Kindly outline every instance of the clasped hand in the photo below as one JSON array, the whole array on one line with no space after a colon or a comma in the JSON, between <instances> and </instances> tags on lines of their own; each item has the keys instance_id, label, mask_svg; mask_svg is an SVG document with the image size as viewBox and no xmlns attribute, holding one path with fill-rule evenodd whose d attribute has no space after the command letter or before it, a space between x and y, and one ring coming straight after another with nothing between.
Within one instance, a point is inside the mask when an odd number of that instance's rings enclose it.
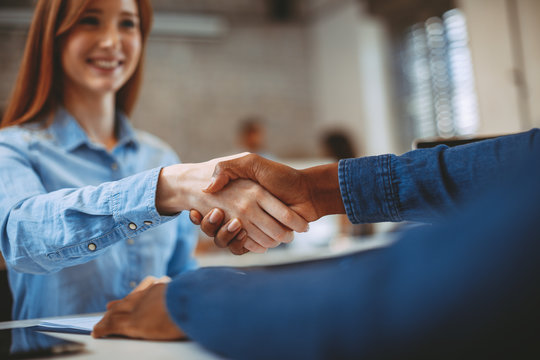
<instances>
[{"instance_id":1,"label":"clasped hand","mask_svg":"<svg viewBox=\"0 0 540 360\"><path fill-rule=\"evenodd\" d=\"M255 154L251 154L219 162L214 171L211 184L204 191L217 195L226 190L227 188L243 181L237 179L249 179L255 181L270 192L305 220L310 222L330 213L343 213L343 205L339 200L339 189L337 185L337 164L313 168L303 171L294 169L285 165L266 159ZM225 209L214 209L203 218L202 213L193 209L190 213L191 221L196 224L209 236L214 238L216 245L220 247L227 247L235 254L242 254L253 248L248 238L245 237L245 231L240 229L240 222L247 228L250 224L245 224L241 219L237 219ZM275 247L276 243L267 242L258 244L264 248ZM318 184L313 184L313 179L319 179Z\"/></svg>"},{"instance_id":2,"label":"clasped hand","mask_svg":"<svg viewBox=\"0 0 540 360\"><path fill-rule=\"evenodd\" d=\"M261 253L284 242L290 242L293 238L293 230L299 232L307 231L308 224L305 218L297 214L298 209L290 208L264 188L264 184L259 184L249 180L237 180L227 185L223 177L217 177L207 191L201 191L207 187L217 164L232 160L235 156L221 158L198 164L179 164L163 168L159 176L156 198L156 207L159 213L166 215L174 214L184 210L193 210L192 214L208 214L204 223L212 225L225 221L227 231L235 235L237 245L230 248L234 254L239 254L249 251ZM246 152L237 156L245 156Z\"/></svg>"}]
</instances>

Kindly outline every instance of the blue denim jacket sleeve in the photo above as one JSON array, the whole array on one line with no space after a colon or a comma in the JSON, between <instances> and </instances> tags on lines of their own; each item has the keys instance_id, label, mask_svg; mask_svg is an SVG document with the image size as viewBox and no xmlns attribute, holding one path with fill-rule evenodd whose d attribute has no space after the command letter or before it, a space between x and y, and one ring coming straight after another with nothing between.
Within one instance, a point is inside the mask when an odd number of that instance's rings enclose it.
<instances>
[{"instance_id":1,"label":"blue denim jacket sleeve","mask_svg":"<svg viewBox=\"0 0 540 360\"><path fill-rule=\"evenodd\" d=\"M85 186L78 188L69 188L47 192L32 166L25 157L23 144L19 147L13 147L4 143L0 148L0 157L2 161L2 171L0 171L0 215L1 251L8 265L15 270L28 273L48 273L92 260L114 243L134 236L173 218L160 216L155 207L155 191L160 168L156 168L116 181L104 183L98 186Z\"/></svg>"},{"instance_id":2,"label":"blue denim jacket sleeve","mask_svg":"<svg viewBox=\"0 0 540 360\"><path fill-rule=\"evenodd\" d=\"M343 160L339 163L339 173L340 189L348 217L354 223L364 223L386 221L431 221L456 208L458 204L497 181L513 164L512 160L521 154L527 154L531 152L534 145L540 143L540 130L534 129L526 132L456 147L438 146L434 148L414 150L399 156L389 154L385 155Z\"/></svg>"},{"instance_id":3,"label":"blue denim jacket sleeve","mask_svg":"<svg viewBox=\"0 0 540 360\"><path fill-rule=\"evenodd\" d=\"M540 216L540 168L537 161L540 150L538 145L525 171L510 172L510 179L501 179L502 186L471 197L457 212L431 226L418 226L400 233L398 241L388 247L334 258L291 265L245 269L212 267L181 274L169 284L166 294L167 309L174 322L194 341L226 358L243 359L434 359L491 358L539 358L538 331L540 292L540 228L537 223ZM527 157L531 137L519 137L513 139L525 142L524 153L513 152L518 162Z\"/></svg>"}]
</instances>

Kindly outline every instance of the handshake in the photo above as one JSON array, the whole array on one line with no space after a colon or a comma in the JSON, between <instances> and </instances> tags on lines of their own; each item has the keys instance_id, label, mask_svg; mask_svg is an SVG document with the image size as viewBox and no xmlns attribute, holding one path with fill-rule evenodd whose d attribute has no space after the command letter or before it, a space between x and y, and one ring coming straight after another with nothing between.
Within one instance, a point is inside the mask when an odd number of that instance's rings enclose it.
<instances>
[{"instance_id":1,"label":"handshake","mask_svg":"<svg viewBox=\"0 0 540 360\"><path fill-rule=\"evenodd\" d=\"M249 252L262 253L268 249L293 240L293 231L304 232L308 230L308 223L326 215L345 213L339 187L337 163L319 166L303 170L297 170L254 154L244 153L233 156L221 158L198 164L179 164L163 168L159 177L156 195L156 208L161 215L175 214L183 210L190 210L190 219L208 235L215 238L216 245L220 247L228 247L232 253L239 255Z\"/></svg>"}]
</instances>

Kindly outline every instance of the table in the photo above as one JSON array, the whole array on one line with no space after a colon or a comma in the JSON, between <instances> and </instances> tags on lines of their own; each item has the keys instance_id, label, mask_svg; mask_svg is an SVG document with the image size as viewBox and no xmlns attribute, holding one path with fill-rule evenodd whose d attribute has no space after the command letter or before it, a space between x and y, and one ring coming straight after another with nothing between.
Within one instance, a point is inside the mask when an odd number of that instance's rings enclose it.
<instances>
[{"instance_id":1,"label":"table","mask_svg":"<svg viewBox=\"0 0 540 360\"><path fill-rule=\"evenodd\" d=\"M86 349L81 353L69 355L61 355L56 358L63 359L86 360L126 359L135 360L157 359L162 360L172 359L176 360L180 359L201 360L218 360L223 358L206 350L196 343L191 341L152 341L118 338L95 339L88 335L70 334L47 332L48 335L84 343ZM5 322L0 322L0 329L33 326L38 324L44 320L52 320L56 318L25 320Z\"/></svg>"},{"instance_id":2,"label":"table","mask_svg":"<svg viewBox=\"0 0 540 360\"><path fill-rule=\"evenodd\" d=\"M62 355L58 358L65 359L87 360L94 359L104 360L109 359L128 359L132 360L153 359L166 360L171 359L210 360L223 359L222 357L210 352L194 342L188 341L176 341L172 342L160 341L153 341L119 338L95 339L88 335L70 334L47 332L47 334L69 340L85 343L86 349L83 353L68 355ZM275 250L263 256L256 254L247 254L241 257L224 254L200 258L200 265L205 266L227 265L232 266L274 265L279 264L312 260L344 255L352 252L363 251L389 245L393 242L393 236L385 235L374 236L368 241L359 242L355 241L341 242L341 245L337 246L298 251L284 250ZM58 319L63 317L24 320L5 322L0 322L0 329L33 326L37 325L42 321ZM80 316L97 315L95 314L85 314Z\"/></svg>"}]
</instances>

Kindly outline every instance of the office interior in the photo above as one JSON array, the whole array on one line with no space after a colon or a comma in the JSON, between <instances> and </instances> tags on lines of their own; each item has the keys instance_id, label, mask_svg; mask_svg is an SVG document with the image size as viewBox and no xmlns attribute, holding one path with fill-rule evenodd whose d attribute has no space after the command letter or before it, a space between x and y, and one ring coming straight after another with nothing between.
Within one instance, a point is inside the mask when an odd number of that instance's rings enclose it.
<instances>
[{"instance_id":1,"label":"office interior","mask_svg":"<svg viewBox=\"0 0 540 360\"><path fill-rule=\"evenodd\" d=\"M265 129L261 152L273 158L299 168L334 161L323 144L324 133L341 132L348 136L355 150L353 157L407 152L418 139L446 139L497 136L540 126L540 76L540 44L535 35L540 33L540 1L534 0L152 0L155 13L154 26L147 46L144 83L132 120L134 126L159 136L174 148L184 162L199 162L245 150L239 142L238 130L246 119L258 119ZM202 265L242 265L275 261L293 249L297 254L328 251L329 246L345 246L363 237L345 233L340 226L343 219L333 217L311 227L310 233L298 235L293 243L262 255L236 257L218 249L202 235L198 254ZM5 108L19 65L35 0L0 0L0 109ZM365 238L393 230L396 224L378 224Z\"/></svg>"}]
</instances>

